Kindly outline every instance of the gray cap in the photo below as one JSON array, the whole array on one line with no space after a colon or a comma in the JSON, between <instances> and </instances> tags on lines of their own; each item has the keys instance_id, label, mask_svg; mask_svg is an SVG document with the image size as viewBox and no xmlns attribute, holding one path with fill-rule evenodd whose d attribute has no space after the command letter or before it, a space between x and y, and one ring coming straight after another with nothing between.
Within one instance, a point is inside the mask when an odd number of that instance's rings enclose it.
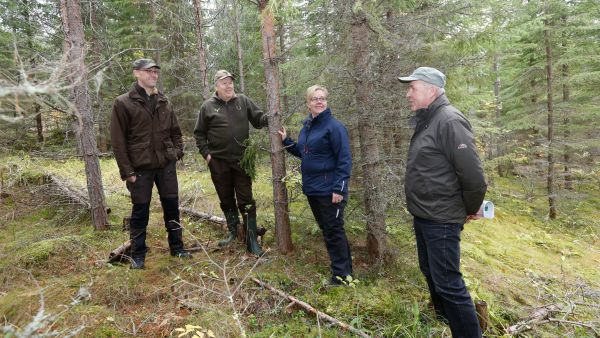
<instances>
[{"instance_id":1,"label":"gray cap","mask_svg":"<svg viewBox=\"0 0 600 338\"><path fill-rule=\"evenodd\" d=\"M428 67L418 67L409 77L398 77L399 81L405 83L420 80L425 82L436 86L440 88L444 88L446 80L446 78L444 74L438 70L434 68Z\"/></svg>"},{"instance_id":2,"label":"gray cap","mask_svg":"<svg viewBox=\"0 0 600 338\"><path fill-rule=\"evenodd\" d=\"M214 78L214 83L215 83L219 80L229 77L233 80L235 79L233 75L226 70L219 70L215 73Z\"/></svg>"},{"instance_id":3,"label":"gray cap","mask_svg":"<svg viewBox=\"0 0 600 338\"><path fill-rule=\"evenodd\" d=\"M154 67L161 69L160 68L152 59L138 59L133 62L133 69L137 70L153 68Z\"/></svg>"}]
</instances>

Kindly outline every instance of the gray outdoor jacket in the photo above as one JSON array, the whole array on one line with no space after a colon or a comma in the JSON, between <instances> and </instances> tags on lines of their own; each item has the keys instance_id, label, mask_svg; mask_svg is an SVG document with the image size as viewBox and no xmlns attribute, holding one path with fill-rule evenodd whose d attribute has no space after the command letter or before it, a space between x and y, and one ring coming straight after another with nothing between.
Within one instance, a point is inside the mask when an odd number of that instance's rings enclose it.
<instances>
[{"instance_id":1,"label":"gray outdoor jacket","mask_svg":"<svg viewBox=\"0 0 600 338\"><path fill-rule=\"evenodd\" d=\"M405 191L408 210L414 216L436 222L443 223L464 223L467 216L477 212L484 198L487 187L484 176L481 162L478 156L470 123L463 114L450 104L446 96L442 94L431 103L428 108L417 111L417 125L410 144L405 179Z\"/></svg>"}]
</instances>

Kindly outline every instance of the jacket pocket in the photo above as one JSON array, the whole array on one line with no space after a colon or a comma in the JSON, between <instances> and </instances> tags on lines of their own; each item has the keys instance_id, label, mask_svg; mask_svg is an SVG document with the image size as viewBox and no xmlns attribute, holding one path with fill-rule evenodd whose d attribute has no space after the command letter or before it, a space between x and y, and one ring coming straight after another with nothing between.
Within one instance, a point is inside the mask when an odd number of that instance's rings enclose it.
<instances>
[{"instance_id":1,"label":"jacket pocket","mask_svg":"<svg viewBox=\"0 0 600 338\"><path fill-rule=\"evenodd\" d=\"M165 140L163 143L165 148L166 156L166 158L170 161L174 161L178 160L178 151L170 140Z\"/></svg>"},{"instance_id":2,"label":"jacket pocket","mask_svg":"<svg viewBox=\"0 0 600 338\"><path fill-rule=\"evenodd\" d=\"M135 144L128 147L128 154L131 162L135 170L136 169L143 168L148 166L152 164L152 152L150 148L150 142L144 142L142 143Z\"/></svg>"}]
</instances>

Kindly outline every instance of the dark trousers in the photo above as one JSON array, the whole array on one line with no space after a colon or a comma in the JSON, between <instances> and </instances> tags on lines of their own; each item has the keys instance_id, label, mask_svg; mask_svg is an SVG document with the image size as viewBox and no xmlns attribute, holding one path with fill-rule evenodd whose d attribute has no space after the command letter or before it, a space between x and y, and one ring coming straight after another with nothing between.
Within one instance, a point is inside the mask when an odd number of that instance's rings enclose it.
<instances>
[{"instance_id":1,"label":"dark trousers","mask_svg":"<svg viewBox=\"0 0 600 338\"><path fill-rule=\"evenodd\" d=\"M413 223L415 232L420 268L426 279L436 314L448 321L453 337L481 337L481 332L473 303L460 272L460 233L464 224L450 223L442 224L415 217Z\"/></svg>"},{"instance_id":2,"label":"dark trousers","mask_svg":"<svg viewBox=\"0 0 600 338\"><path fill-rule=\"evenodd\" d=\"M251 217L256 217L256 204L253 198L252 189L252 181L250 177L240 166L238 160L228 160L215 158L211 158L208 166L211 173L211 177L219 198L222 211L226 214L231 211L235 211L236 204L242 215L248 214Z\"/></svg>"},{"instance_id":3,"label":"dark trousers","mask_svg":"<svg viewBox=\"0 0 600 338\"><path fill-rule=\"evenodd\" d=\"M336 282L336 276L343 277L352 275L352 259L349 244L345 233L343 216L346 200L336 204L332 204L332 196L307 196L309 204L313 213L314 217L323 233L325 243L331 262L331 269L333 277L332 281Z\"/></svg>"},{"instance_id":4,"label":"dark trousers","mask_svg":"<svg viewBox=\"0 0 600 338\"><path fill-rule=\"evenodd\" d=\"M149 210L153 187L156 185L158 190L163 210L163 215L165 227L168 234L168 240L171 253L174 254L183 251L182 229L180 225L180 219L178 195L178 185L176 173L175 162L173 161L164 168L160 169L144 170L136 172L136 182L134 183L127 181L126 185L130 193L133 204L130 223L130 238L132 242L132 256L136 258L141 258L145 257L146 249L145 241L146 237L146 231L149 219Z\"/></svg>"}]
</instances>

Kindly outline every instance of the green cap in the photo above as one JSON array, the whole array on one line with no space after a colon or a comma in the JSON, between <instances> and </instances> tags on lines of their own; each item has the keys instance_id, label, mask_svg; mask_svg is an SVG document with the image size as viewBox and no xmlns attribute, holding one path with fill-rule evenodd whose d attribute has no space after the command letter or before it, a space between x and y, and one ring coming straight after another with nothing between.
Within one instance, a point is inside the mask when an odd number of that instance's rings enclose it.
<instances>
[{"instance_id":1,"label":"green cap","mask_svg":"<svg viewBox=\"0 0 600 338\"><path fill-rule=\"evenodd\" d=\"M444 74L438 70L434 68L428 67L418 67L409 77L398 77L399 81L405 83L420 80L425 82L436 86L440 88L444 88L446 80L446 78Z\"/></svg>"},{"instance_id":2,"label":"green cap","mask_svg":"<svg viewBox=\"0 0 600 338\"><path fill-rule=\"evenodd\" d=\"M214 83L215 83L219 80L229 77L233 79L231 80L235 79L233 75L226 70L219 70L215 73L214 78Z\"/></svg>"},{"instance_id":3,"label":"green cap","mask_svg":"<svg viewBox=\"0 0 600 338\"><path fill-rule=\"evenodd\" d=\"M133 68L136 70L147 69L155 67L160 69L160 67L151 59L138 59L133 62Z\"/></svg>"}]
</instances>

